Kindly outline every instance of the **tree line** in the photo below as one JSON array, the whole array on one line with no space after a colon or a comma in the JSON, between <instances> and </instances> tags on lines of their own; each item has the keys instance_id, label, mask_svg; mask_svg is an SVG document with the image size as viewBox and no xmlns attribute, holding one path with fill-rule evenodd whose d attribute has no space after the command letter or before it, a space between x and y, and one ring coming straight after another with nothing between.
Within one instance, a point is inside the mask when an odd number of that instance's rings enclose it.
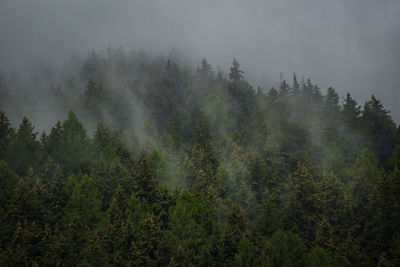
<instances>
[{"instance_id":1,"label":"tree line","mask_svg":"<svg viewBox=\"0 0 400 267\"><path fill-rule=\"evenodd\" d=\"M103 54L92 52L47 97L52 104L70 110L65 120L57 122L50 131L39 134L28 117L24 117L18 126L13 127L4 111L0 112L0 244L0 264L6 266L22 265L101 266L106 265L129 266L359 266L399 266L400 260L400 129L375 95L361 107L349 93L342 101L334 88L328 88L325 95L310 79L298 79L294 73L291 82L282 79L277 87L266 90L254 87L246 80L238 62L235 58L228 75L214 69L204 58L195 70L169 59L148 56L141 51L128 53L120 49L111 49ZM5 89L0 104L13 100L12 82L6 79L0 80Z\"/></svg>"}]
</instances>

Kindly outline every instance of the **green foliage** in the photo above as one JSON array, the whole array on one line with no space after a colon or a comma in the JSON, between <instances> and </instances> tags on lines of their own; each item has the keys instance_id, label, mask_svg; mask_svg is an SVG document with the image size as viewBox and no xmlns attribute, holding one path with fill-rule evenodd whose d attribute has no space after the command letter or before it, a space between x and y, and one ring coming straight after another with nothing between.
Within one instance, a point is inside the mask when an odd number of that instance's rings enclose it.
<instances>
[{"instance_id":1,"label":"green foliage","mask_svg":"<svg viewBox=\"0 0 400 267\"><path fill-rule=\"evenodd\" d=\"M38 154L40 146L39 142L36 139L37 133L34 132L34 128L29 120L25 116L20 125L14 138L10 142L9 146L7 148L7 154L6 159L11 168L19 175L22 176L26 175L30 169L37 167L38 161Z\"/></svg>"},{"instance_id":2,"label":"green foliage","mask_svg":"<svg viewBox=\"0 0 400 267\"><path fill-rule=\"evenodd\" d=\"M207 243L210 242L210 238L214 231L213 211L209 204L202 203L196 196L184 190L178 195L175 206L170 209L169 216L169 229L166 233L166 240L168 240L171 253L171 259L174 263L182 266L195 265L199 265L204 259L207 247Z\"/></svg>"},{"instance_id":3,"label":"green foliage","mask_svg":"<svg viewBox=\"0 0 400 267\"><path fill-rule=\"evenodd\" d=\"M162 181L166 179L167 173L167 164L163 157L162 156L157 150L153 150L147 157L148 159L152 174L156 179Z\"/></svg>"},{"instance_id":4,"label":"green foliage","mask_svg":"<svg viewBox=\"0 0 400 267\"><path fill-rule=\"evenodd\" d=\"M315 247L307 256L305 260L305 264L306 266L315 267L329 267L338 266L337 262L329 255L326 251L319 247Z\"/></svg>"},{"instance_id":5,"label":"green foliage","mask_svg":"<svg viewBox=\"0 0 400 267\"><path fill-rule=\"evenodd\" d=\"M344 157L343 152L334 142L330 142L326 147L323 152L323 160L322 158L321 166L323 170L323 172L328 173L333 173L337 175L342 181L348 181L349 179L349 171L345 161L345 155Z\"/></svg>"},{"instance_id":6,"label":"green foliage","mask_svg":"<svg viewBox=\"0 0 400 267\"><path fill-rule=\"evenodd\" d=\"M61 154L62 152L61 141L63 129L61 122L57 122L55 126L54 127L53 126L49 135L46 135L44 132L41 138L41 142L43 147L42 151L43 155L43 160L47 160L48 159L53 160L57 162L61 162Z\"/></svg>"},{"instance_id":7,"label":"green foliage","mask_svg":"<svg viewBox=\"0 0 400 267\"><path fill-rule=\"evenodd\" d=\"M7 212L8 222L15 225L18 222L22 222L26 221L30 223L34 222L39 225L43 226L46 224L54 225L55 221L58 218L54 215L56 202L48 184L39 178L35 178L30 181L25 181L24 179L20 179L14 191L13 197L7 204L6 208Z\"/></svg>"},{"instance_id":8,"label":"green foliage","mask_svg":"<svg viewBox=\"0 0 400 267\"><path fill-rule=\"evenodd\" d=\"M378 163L378 159L377 158L372 151L366 148L364 148L360 156L357 160L354 167L354 176L356 181L360 179L368 183L371 183L376 182L381 173L379 169Z\"/></svg>"},{"instance_id":9,"label":"green foliage","mask_svg":"<svg viewBox=\"0 0 400 267\"><path fill-rule=\"evenodd\" d=\"M284 223L286 228L298 234L303 238L307 245L314 241L315 237L315 228L321 217L322 210L321 209L321 193L319 189L319 184L312 170L303 164L298 163L297 169L289 178L286 191L290 192L285 200L284 211Z\"/></svg>"},{"instance_id":10,"label":"green foliage","mask_svg":"<svg viewBox=\"0 0 400 267\"><path fill-rule=\"evenodd\" d=\"M389 160L389 163L393 169L400 169L400 145L397 145L392 154L392 156Z\"/></svg>"},{"instance_id":11,"label":"green foliage","mask_svg":"<svg viewBox=\"0 0 400 267\"><path fill-rule=\"evenodd\" d=\"M232 124L232 119L229 115L228 111L228 107L221 98L216 93L211 93L205 97L203 102L202 109L206 117L209 124L211 130L212 130L211 134L214 139L221 139L226 138L227 133L230 128L231 130Z\"/></svg>"},{"instance_id":12,"label":"green foliage","mask_svg":"<svg viewBox=\"0 0 400 267\"><path fill-rule=\"evenodd\" d=\"M12 197L8 202L5 208L7 221L3 221L4 217L2 216L1 246L0 253L0 263L5 266L16 265L47 265L50 261L48 252L51 242L52 228L55 224L57 219L55 212L56 210L54 198L47 184L36 178L31 186L21 179L20 179Z\"/></svg>"},{"instance_id":13,"label":"green foliage","mask_svg":"<svg viewBox=\"0 0 400 267\"><path fill-rule=\"evenodd\" d=\"M391 118L388 111L384 108L381 102L374 96L372 96L370 101L365 103L361 118L363 122L364 126L364 131L368 139L368 146L377 156L380 162L381 163L385 163L391 154L396 141L396 125Z\"/></svg>"},{"instance_id":14,"label":"green foliage","mask_svg":"<svg viewBox=\"0 0 400 267\"><path fill-rule=\"evenodd\" d=\"M398 266L400 262L400 195L400 130L380 101L373 96L362 108L348 93L341 106L338 93L330 87L325 94L309 79L299 81L294 73L292 84L282 78L276 89L253 88L245 79L239 63L235 58L228 74L215 70L204 58L196 70L176 62L181 60L147 56L144 52L116 50L110 48L104 53L93 52L84 60L79 73L62 73L71 77L49 96L59 104L48 110L72 110L64 122L57 122L49 132L43 132L39 141L32 123L25 117L15 130L5 114L0 112L0 266L53 266L313 266ZM12 117L23 117L22 111L35 110L29 105L13 112ZM87 85L80 94L82 83Z\"/></svg>"},{"instance_id":15,"label":"green foliage","mask_svg":"<svg viewBox=\"0 0 400 267\"><path fill-rule=\"evenodd\" d=\"M261 213L257 219L256 220L256 230L263 236L268 237L272 235L275 231L281 228L281 223L278 216L279 216L279 211L275 205L271 202L267 200L264 204L262 208Z\"/></svg>"},{"instance_id":16,"label":"green foliage","mask_svg":"<svg viewBox=\"0 0 400 267\"><path fill-rule=\"evenodd\" d=\"M83 126L79 121L75 114L71 111L68 116L67 120L63 122L63 131L61 137L61 145L60 160L63 167L66 172L73 173L79 171L83 171L91 165L93 158L93 154L92 145L90 140L87 135L87 133Z\"/></svg>"},{"instance_id":17,"label":"green foliage","mask_svg":"<svg viewBox=\"0 0 400 267\"><path fill-rule=\"evenodd\" d=\"M131 239L132 233L131 234L132 229L129 224L127 218L125 211L127 207L127 202L126 197L123 190L121 186L118 186L110 202L110 205L106 213L105 218L106 216L104 231L104 236L101 244L105 251L107 256L105 260L111 265L115 265L122 264L127 262L127 255L129 255L129 240Z\"/></svg>"},{"instance_id":18,"label":"green foliage","mask_svg":"<svg viewBox=\"0 0 400 267\"><path fill-rule=\"evenodd\" d=\"M233 262L235 256L238 252L240 242L244 234L246 228L247 220L243 209L235 201L231 207L228 214L222 235L221 240L221 245L220 249L222 258L226 265L228 265Z\"/></svg>"},{"instance_id":19,"label":"green foliage","mask_svg":"<svg viewBox=\"0 0 400 267\"><path fill-rule=\"evenodd\" d=\"M27 266L32 265L36 266L45 265L51 265L51 256L47 253L50 246L50 229L47 227L43 228L34 222L31 223L25 222L18 222L16 226L15 232L12 240L4 250L0 252L0 264L4 266Z\"/></svg>"},{"instance_id":20,"label":"green foliage","mask_svg":"<svg viewBox=\"0 0 400 267\"><path fill-rule=\"evenodd\" d=\"M272 201L277 202L283 189L282 186L286 182L288 173L288 165L284 163L284 158L278 152L271 148L265 148L264 150L259 152L260 153L250 155L250 159L248 161L249 177L249 181L252 187L252 190L257 193L257 199L260 203L267 199Z\"/></svg>"},{"instance_id":21,"label":"green foliage","mask_svg":"<svg viewBox=\"0 0 400 267\"><path fill-rule=\"evenodd\" d=\"M137 229L146 217L147 213L143 206L143 205L140 200L133 195L132 195L128 202L128 204L126 212L127 220L130 224L133 229Z\"/></svg>"},{"instance_id":22,"label":"green foliage","mask_svg":"<svg viewBox=\"0 0 400 267\"><path fill-rule=\"evenodd\" d=\"M68 201L64 211L65 213L63 220L64 225L67 226L72 223L77 222L81 223L90 229L92 229L96 227L98 223L102 220L103 216L101 209L101 196L92 178L86 175L84 175L79 179L73 175L68 182L68 186L70 186L71 190L71 194Z\"/></svg>"},{"instance_id":23,"label":"green foliage","mask_svg":"<svg viewBox=\"0 0 400 267\"><path fill-rule=\"evenodd\" d=\"M19 180L17 175L11 170L6 162L2 160L0 160L0 188L2 188L1 192L0 193L0 199L1 213L5 212L3 210L7 202L11 199L13 195L14 189L17 185L18 181Z\"/></svg>"},{"instance_id":24,"label":"green foliage","mask_svg":"<svg viewBox=\"0 0 400 267\"><path fill-rule=\"evenodd\" d=\"M10 140L12 133L12 128L10 127L10 123L4 111L0 111L0 159L4 159L6 155L6 149L10 141Z\"/></svg>"},{"instance_id":25,"label":"green foliage","mask_svg":"<svg viewBox=\"0 0 400 267\"><path fill-rule=\"evenodd\" d=\"M243 71L239 69L240 67L240 65L238 61L234 58L233 61L231 69L230 67L230 71L229 78L234 82L241 81L243 78Z\"/></svg>"},{"instance_id":26,"label":"green foliage","mask_svg":"<svg viewBox=\"0 0 400 267\"><path fill-rule=\"evenodd\" d=\"M235 255L234 266L259 266L264 264L264 263L261 259L259 254L257 254L258 250L259 250L256 245L251 240L245 236L246 237L242 238L239 244L238 249L238 253Z\"/></svg>"},{"instance_id":27,"label":"green foliage","mask_svg":"<svg viewBox=\"0 0 400 267\"><path fill-rule=\"evenodd\" d=\"M348 126L357 127L359 127L359 120L361 113L361 108L358 104L356 100L354 100L348 92L344 101L343 108L344 119Z\"/></svg>"},{"instance_id":28,"label":"green foliage","mask_svg":"<svg viewBox=\"0 0 400 267\"><path fill-rule=\"evenodd\" d=\"M263 261L266 266L300 266L304 265L304 257L307 251L305 246L303 242L299 236L291 232L285 232L281 230L278 230L265 242L263 252Z\"/></svg>"}]
</instances>

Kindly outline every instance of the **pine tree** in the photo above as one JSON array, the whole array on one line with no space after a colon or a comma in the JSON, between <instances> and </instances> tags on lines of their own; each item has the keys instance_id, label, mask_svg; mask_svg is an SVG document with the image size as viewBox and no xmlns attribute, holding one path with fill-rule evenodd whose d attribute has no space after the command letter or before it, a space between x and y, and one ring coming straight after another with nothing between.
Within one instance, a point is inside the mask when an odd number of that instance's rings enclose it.
<instances>
[{"instance_id":1,"label":"pine tree","mask_svg":"<svg viewBox=\"0 0 400 267\"><path fill-rule=\"evenodd\" d=\"M300 85L299 83L295 72L293 72L293 78L292 89L293 95L296 95L300 93Z\"/></svg>"},{"instance_id":2,"label":"pine tree","mask_svg":"<svg viewBox=\"0 0 400 267\"><path fill-rule=\"evenodd\" d=\"M201 62L201 65L199 69L198 67L198 72L201 78L204 79L210 79L214 77L215 76L215 72L212 67L204 57Z\"/></svg>"},{"instance_id":3,"label":"pine tree","mask_svg":"<svg viewBox=\"0 0 400 267\"><path fill-rule=\"evenodd\" d=\"M13 131L11 127L10 128L10 123L5 113L6 112L0 111L0 159L5 159L6 155L6 149L10 142L11 137L13 133Z\"/></svg>"},{"instance_id":4,"label":"pine tree","mask_svg":"<svg viewBox=\"0 0 400 267\"><path fill-rule=\"evenodd\" d=\"M33 184L29 185L21 179L15 189L13 197L8 203L6 208L7 212L7 220L6 227L1 239L3 243L0 258L0 262L5 266L18 264L27 265L43 265L49 261L47 252L50 246L50 235L52 234L51 227L54 227L57 217L54 197L48 185L39 179L34 179Z\"/></svg>"},{"instance_id":5,"label":"pine tree","mask_svg":"<svg viewBox=\"0 0 400 267\"><path fill-rule=\"evenodd\" d=\"M366 136L368 141L368 147L378 156L380 163L385 164L387 160L390 156L395 146L396 138L396 125L390 116L388 111L384 108L382 103L375 96L371 96L371 100L365 103L361 118Z\"/></svg>"},{"instance_id":6,"label":"pine tree","mask_svg":"<svg viewBox=\"0 0 400 267\"><path fill-rule=\"evenodd\" d=\"M324 101L322 111L323 121L322 130L327 142L337 142L339 134L339 126L341 122L340 112L339 97L335 90L330 86L327 91L327 94Z\"/></svg>"},{"instance_id":7,"label":"pine tree","mask_svg":"<svg viewBox=\"0 0 400 267\"><path fill-rule=\"evenodd\" d=\"M126 216L127 200L124 191L121 186L118 186L111 200L109 208L106 213L105 225L103 242L102 242L107 254L107 262L111 265L127 265L127 256L129 252L130 241L132 237L131 230Z\"/></svg>"},{"instance_id":8,"label":"pine tree","mask_svg":"<svg viewBox=\"0 0 400 267\"><path fill-rule=\"evenodd\" d=\"M234 259L236 254L238 253L239 245L245 231L247 225L247 221L244 210L235 202L234 202L231 207L225 224L223 234L221 238L221 244L220 246L222 258L225 265L228 266L232 263Z\"/></svg>"},{"instance_id":9,"label":"pine tree","mask_svg":"<svg viewBox=\"0 0 400 267\"><path fill-rule=\"evenodd\" d=\"M366 261L377 265L382 244L379 240L383 240L384 226L381 221L382 211L378 204L377 194L378 190L377 183L383 173L378 164L378 159L371 151L366 148L356 162L353 169L354 182L351 188L353 199L351 209L352 223L349 229L349 233L353 240L350 249L350 261L355 264L361 264Z\"/></svg>"},{"instance_id":10,"label":"pine tree","mask_svg":"<svg viewBox=\"0 0 400 267\"><path fill-rule=\"evenodd\" d=\"M186 191L182 191L177 198L175 206L171 208L169 216L169 226L166 232L166 240L168 240L171 253L171 257L175 264L184 266L193 265L199 265L205 255L206 246L209 241L209 237L214 233L214 228L213 211L209 204L202 203L200 199Z\"/></svg>"},{"instance_id":11,"label":"pine tree","mask_svg":"<svg viewBox=\"0 0 400 267\"><path fill-rule=\"evenodd\" d=\"M359 121L361 113L361 108L358 104L356 100L354 100L351 96L348 92L344 101L343 108L344 119L348 126L351 127L355 127L359 126Z\"/></svg>"},{"instance_id":12,"label":"pine tree","mask_svg":"<svg viewBox=\"0 0 400 267\"><path fill-rule=\"evenodd\" d=\"M302 266L304 263L304 259L306 255L307 250L301 238L297 235L291 232L285 232L281 230L278 230L265 242L262 255L263 257L263 261L266 266Z\"/></svg>"},{"instance_id":13,"label":"pine tree","mask_svg":"<svg viewBox=\"0 0 400 267\"><path fill-rule=\"evenodd\" d=\"M233 61L232 65L230 69L229 77L232 82L239 82L243 80L243 72L244 71L240 70L240 65L238 61L234 58Z\"/></svg>"},{"instance_id":14,"label":"pine tree","mask_svg":"<svg viewBox=\"0 0 400 267\"><path fill-rule=\"evenodd\" d=\"M16 173L21 176L26 175L29 169L37 167L39 156L38 154L40 146L39 142L36 140L37 132L34 132L34 128L29 120L25 116L21 123L15 136L12 140L10 144L7 149L7 155L6 157L7 161Z\"/></svg>"},{"instance_id":15,"label":"pine tree","mask_svg":"<svg viewBox=\"0 0 400 267\"><path fill-rule=\"evenodd\" d=\"M283 212L284 220L284 224L286 228L298 234L303 238L305 243L309 245L315 240L315 228L321 218L321 200L319 195L319 184L312 171L307 167L304 164L298 163L297 170L291 175L290 175L286 190L286 194L283 205L284 213Z\"/></svg>"},{"instance_id":16,"label":"pine tree","mask_svg":"<svg viewBox=\"0 0 400 267\"><path fill-rule=\"evenodd\" d=\"M93 151L91 141L87 135L87 133L82 124L78 119L74 113L70 110L68 117L68 119L64 121L62 126L61 143L60 160L62 165L67 173L75 173L86 170L91 165L93 157Z\"/></svg>"},{"instance_id":17,"label":"pine tree","mask_svg":"<svg viewBox=\"0 0 400 267\"><path fill-rule=\"evenodd\" d=\"M55 236L54 244L61 258L65 260L65 265L74 265L83 264L87 256L88 251L98 250L94 247L98 247L98 238L96 238L97 232L104 219L104 215L101 209L101 204L102 198L92 178L86 175L81 177L71 176L66 186L66 190L69 191L69 198L64 210L64 214L60 221L59 230Z\"/></svg>"},{"instance_id":18,"label":"pine tree","mask_svg":"<svg viewBox=\"0 0 400 267\"><path fill-rule=\"evenodd\" d=\"M41 138L41 142L43 154L43 159L44 161L50 159L60 163L61 143L62 134L63 130L62 125L60 121L58 121L54 127L53 126L49 135L46 135L44 132Z\"/></svg>"},{"instance_id":19,"label":"pine tree","mask_svg":"<svg viewBox=\"0 0 400 267\"><path fill-rule=\"evenodd\" d=\"M4 214L6 205L11 199L13 195L15 187L17 186L19 179L17 175L11 170L6 162L2 160L0 160L0 189L1 187L0 196L0 216Z\"/></svg>"},{"instance_id":20,"label":"pine tree","mask_svg":"<svg viewBox=\"0 0 400 267\"><path fill-rule=\"evenodd\" d=\"M63 220L63 224L67 225L73 222L75 218L81 223L86 226L90 229L94 229L101 220L103 215L101 209L101 196L92 178L86 175L85 175L79 179L76 177L70 177L68 182L71 186L71 194L68 201L64 211L65 213Z\"/></svg>"},{"instance_id":21,"label":"pine tree","mask_svg":"<svg viewBox=\"0 0 400 267\"><path fill-rule=\"evenodd\" d=\"M290 95L290 85L285 81L287 80L283 80L280 82L279 91L279 96L282 100L283 99L287 97Z\"/></svg>"}]
</instances>

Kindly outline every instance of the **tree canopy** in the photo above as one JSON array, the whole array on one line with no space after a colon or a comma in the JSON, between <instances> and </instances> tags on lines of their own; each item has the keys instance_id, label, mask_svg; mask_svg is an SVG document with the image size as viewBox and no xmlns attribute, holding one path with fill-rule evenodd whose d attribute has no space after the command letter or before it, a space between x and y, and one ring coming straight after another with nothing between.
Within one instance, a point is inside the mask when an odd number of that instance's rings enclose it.
<instances>
[{"instance_id":1,"label":"tree canopy","mask_svg":"<svg viewBox=\"0 0 400 267\"><path fill-rule=\"evenodd\" d=\"M57 107L66 108L53 127L39 136L33 122L38 120L28 112L20 116L21 122L10 121L4 111L0 111L0 265L55 266L287 266L400 266L400 129L378 98L373 96L362 106L349 94L343 99L332 86L325 93L309 79L298 78L294 72L292 83L282 79L276 88L254 88L246 79L238 61L234 59L228 75L214 68L204 58L194 70L173 58L167 59L149 56L142 52L127 52L110 49L105 53L92 52L83 60L78 70L49 97Z\"/></svg>"}]
</instances>

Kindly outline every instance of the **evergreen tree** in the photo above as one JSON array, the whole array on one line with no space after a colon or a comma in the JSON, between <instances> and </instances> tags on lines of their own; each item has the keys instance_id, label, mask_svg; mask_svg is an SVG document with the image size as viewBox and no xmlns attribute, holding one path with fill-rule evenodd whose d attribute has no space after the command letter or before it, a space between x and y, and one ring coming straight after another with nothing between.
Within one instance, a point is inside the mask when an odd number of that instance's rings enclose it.
<instances>
[{"instance_id":1,"label":"evergreen tree","mask_svg":"<svg viewBox=\"0 0 400 267\"><path fill-rule=\"evenodd\" d=\"M221 239L221 244L220 246L222 258L224 265L228 266L233 263L235 256L238 252L240 242L242 238L246 228L247 220L243 209L235 202L234 202L231 207L225 224L223 233Z\"/></svg>"},{"instance_id":2,"label":"evergreen tree","mask_svg":"<svg viewBox=\"0 0 400 267\"><path fill-rule=\"evenodd\" d=\"M361 155L357 160L353 169L354 181L352 188L352 193L353 201L351 209L352 222L352 226L349 230L353 241L350 249L351 261L360 265L366 262L377 264L382 248L379 246L384 245L377 240L383 240L384 226L381 222L382 211L378 205L377 194L377 184L379 177L383 174L379 167L377 158L370 150L364 149Z\"/></svg>"},{"instance_id":3,"label":"evergreen tree","mask_svg":"<svg viewBox=\"0 0 400 267\"><path fill-rule=\"evenodd\" d=\"M234 59L228 76L220 70L216 72L204 58L196 70L161 57L151 57L140 51L125 52L121 49L109 49L105 53L94 52L81 62L73 62L80 67L80 81L75 81L67 65L62 76L69 77L55 89L41 92L45 103L51 102L51 110L57 113L71 107L88 123L88 133L72 111L63 123L58 121L49 132L43 132L39 142L33 124L25 117L20 125L13 129L5 113L0 111L0 266L7 266L133 266L375 266L400 266L400 145L400 129L375 95L361 108L349 93L339 105L339 96L333 88L328 88L325 96L310 79L298 81L294 72L291 85L282 78L278 88L265 92L259 87L255 90L245 79L239 63ZM18 87L29 85L16 76L10 78L10 84L0 81L2 104L16 103L15 108L7 104L12 118L24 116L21 112L37 112L36 106L17 97L23 93ZM33 80L37 88L45 87L45 81L35 76Z\"/></svg>"},{"instance_id":4,"label":"evergreen tree","mask_svg":"<svg viewBox=\"0 0 400 267\"><path fill-rule=\"evenodd\" d=\"M296 95L300 93L300 85L297 78L296 73L293 73L293 77L292 90L293 94Z\"/></svg>"},{"instance_id":5,"label":"evergreen tree","mask_svg":"<svg viewBox=\"0 0 400 267\"><path fill-rule=\"evenodd\" d=\"M101 196L93 180L86 175L81 177L71 176L66 186L66 190L69 190L69 199L64 209L64 214L60 222L60 230L55 237L54 243L61 258L65 259L65 265L75 265L84 264L88 251L92 251L92 247L96 240L94 238L97 234L99 227L104 219L104 215L101 209Z\"/></svg>"},{"instance_id":6,"label":"evergreen tree","mask_svg":"<svg viewBox=\"0 0 400 267\"><path fill-rule=\"evenodd\" d=\"M331 87L329 87L323 105L322 113L323 115L323 133L325 137L327 142L337 142L339 134L339 124L341 123L340 110L339 101L339 97L335 90Z\"/></svg>"},{"instance_id":7,"label":"evergreen tree","mask_svg":"<svg viewBox=\"0 0 400 267\"><path fill-rule=\"evenodd\" d=\"M70 110L68 117L68 119L64 121L62 126L61 143L60 160L62 165L64 169L67 173L74 173L86 170L90 167L93 157L93 153L91 141L87 135L87 133L82 124L78 119L74 113Z\"/></svg>"},{"instance_id":8,"label":"evergreen tree","mask_svg":"<svg viewBox=\"0 0 400 267\"><path fill-rule=\"evenodd\" d=\"M54 197L48 185L39 179L35 179L32 186L20 179L13 196L6 206L7 214L7 220L6 224L2 223L6 228L2 231L2 245L0 253L0 261L4 266L15 265L44 265L50 262L48 251L52 234L51 227L54 227L57 217Z\"/></svg>"},{"instance_id":9,"label":"evergreen tree","mask_svg":"<svg viewBox=\"0 0 400 267\"><path fill-rule=\"evenodd\" d=\"M239 82L243 80L243 72L244 71L240 70L240 65L238 61L237 61L234 57L232 65L230 69L229 78L230 78L232 82Z\"/></svg>"},{"instance_id":10,"label":"evergreen tree","mask_svg":"<svg viewBox=\"0 0 400 267\"><path fill-rule=\"evenodd\" d=\"M283 80L280 82L279 91L279 96L282 100L283 99L287 97L290 95L290 85L285 81L287 80Z\"/></svg>"},{"instance_id":11,"label":"evergreen tree","mask_svg":"<svg viewBox=\"0 0 400 267\"><path fill-rule=\"evenodd\" d=\"M4 111L0 111L0 159L5 159L6 155L6 149L9 144L13 131L11 127L10 128L10 123Z\"/></svg>"},{"instance_id":12,"label":"evergreen tree","mask_svg":"<svg viewBox=\"0 0 400 267\"><path fill-rule=\"evenodd\" d=\"M396 126L389 114L389 112L385 109L380 101L374 96L372 96L370 101L365 103L361 118L363 122L366 135L368 139L368 147L378 156L380 163L385 163L390 156L395 145L396 139Z\"/></svg>"},{"instance_id":13,"label":"evergreen tree","mask_svg":"<svg viewBox=\"0 0 400 267\"><path fill-rule=\"evenodd\" d=\"M304 265L304 261L306 253L306 248L301 238L297 235L291 232L286 232L279 230L274 233L270 239L266 241L264 245L263 255L263 263L267 266L300 266Z\"/></svg>"},{"instance_id":14,"label":"evergreen tree","mask_svg":"<svg viewBox=\"0 0 400 267\"><path fill-rule=\"evenodd\" d=\"M214 229L213 212L209 204L202 203L197 197L186 191L182 191L177 198L175 206L170 209L169 218L169 228L166 233L166 239L169 243L171 254L171 261L178 265L184 266L195 265L199 265L204 259L208 243L212 234L214 234Z\"/></svg>"},{"instance_id":15,"label":"evergreen tree","mask_svg":"<svg viewBox=\"0 0 400 267\"><path fill-rule=\"evenodd\" d=\"M107 211L105 216L106 218L105 222L104 237L103 246L106 251L107 259L108 264L113 265L126 265L128 260L129 250L130 243L129 242L132 238L131 229L126 216L127 200L123 190L121 186L118 186L111 200L110 205Z\"/></svg>"},{"instance_id":16,"label":"evergreen tree","mask_svg":"<svg viewBox=\"0 0 400 267\"><path fill-rule=\"evenodd\" d=\"M63 130L62 125L60 121L58 121L54 127L53 126L49 135L46 135L44 132L41 138L41 142L43 154L43 160L45 160L50 159L60 163L61 144L61 139Z\"/></svg>"},{"instance_id":17,"label":"evergreen tree","mask_svg":"<svg viewBox=\"0 0 400 267\"><path fill-rule=\"evenodd\" d=\"M29 169L37 167L39 157L38 156L40 145L36 139L37 133L35 132L31 122L25 117L24 117L19 127L15 136L12 140L10 144L7 149L7 155L6 157L7 161L15 172L19 175L22 176L27 174Z\"/></svg>"},{"instance_id":18,"label":"evergreen tree","mask_svg":"<svg viewBox=\"0 0 400 267\"><path fill-rule=\"evenodd\" d=\"M201 65L199 69L198 67L198 72L201 78L204 79L209 79L214 77L215 73L215 72L212 67L204 57L201 62Z\"/></svg>"},{"instance_id":19,"label":"evergreen tree","mask_svg":"<svg viewBox=\"0 0 400 267\"><path fill-rule=\"evenodd\" d=\"M289 178L286 191L287 195L284 201L284 224L286 228L300 235L308 246L315 240L315 228L321 218L321 205L319 188L319 184L312 171L307 167L304 164L298 163L297 169Z\"/></svg>"},{"instance_id":20,"label":"evergreen tree","mask_svg":"<svg viewBox=\"0 0 400 267\"><path fill-rule=\"evenodd\" d=\"M343 108L344 119L348 126L351 127L357 127L359 124L359 120L361 113L361 108L358 104L356 100L354 100L351 96L348 92L344 101Z\"/></svg>"},{"instance_id":21,"label":"evergreen tree","mask_svg":"<svg viewBox=\"0 0 400 267\"><path fill-rule=\"evenodd\" d=\"M79 178L75 176L71 176L68 182L72 191L67 204L64 211L65 213L63 220L63 224L66 226L74 222L75 219L89 229L94 229L102 219L101 202L101 196L92 178L86 175L85 175L79 179Z\"/></svg>"}]
</instances>

